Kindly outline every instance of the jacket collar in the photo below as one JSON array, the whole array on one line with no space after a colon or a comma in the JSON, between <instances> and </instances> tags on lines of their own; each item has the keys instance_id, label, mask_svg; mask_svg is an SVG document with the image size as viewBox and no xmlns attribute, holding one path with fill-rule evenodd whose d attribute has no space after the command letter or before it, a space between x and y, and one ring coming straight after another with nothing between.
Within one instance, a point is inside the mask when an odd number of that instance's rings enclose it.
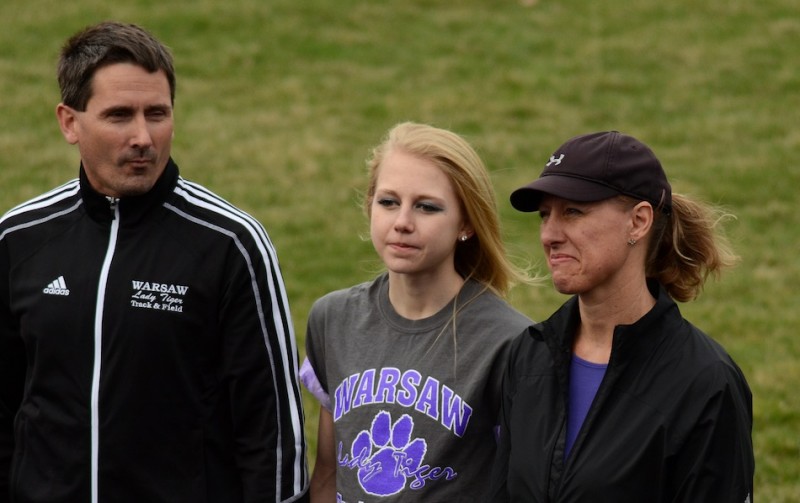
<instances>
[{"instance_id":1,"label":"jacket collar","mask_svg":"<svg viewBox=\"0 0 800 503\"><path fill-rule=\"evenodd\" d=\"M120 214L120 225L129 226L135 225L139 222L155 208L160 207L176 186L179 175L178 167L170 157L163 173L156 182L152 189L143 195L119 198L118 202ZM81 195L87 212L92 219L101 222L111 222L113 214L111 203L112 199L96 191L90 184L82 162L79 175Z\"/></svg>"},{"instance_id":2,"label":"jacket collar","mask_svg":"<svg viewBox=\"0 0 800 503\"><path fill-rule=\"evenodd\" d=\"M633 352L642 347L657 345L660 340L660 334L669 333L662 324L672 310L677 312L678 307L661 284L654 280L648 280L647 285L650 292L657 301L651 310L633 324L617 326L614 331L612 347L611 363L628 360ZM571 354L574 337L580 320L580 316L577 296L573 296L547 320L533 326L529 334L536 339L546 342L558 366L568 362Z\"/></svg>"},{"instance_id":3,"label":"jacket collar","mask_svg":"<svg viewBox=\"0 0 800 503\"><path fill-rule=\"evenodd\" d=\"M662 338L671 333L675 333L675 329L668 326L671 320L677 322L682 320L676 303L669 295L664 287L655 280L648 280L648 288L656 300L656 303L648 313L631 325L620 325L616 327L612 347L611 364L616 360L627 361L636 353L649 352L661 342Z\"/></svg>"}]
</instances>

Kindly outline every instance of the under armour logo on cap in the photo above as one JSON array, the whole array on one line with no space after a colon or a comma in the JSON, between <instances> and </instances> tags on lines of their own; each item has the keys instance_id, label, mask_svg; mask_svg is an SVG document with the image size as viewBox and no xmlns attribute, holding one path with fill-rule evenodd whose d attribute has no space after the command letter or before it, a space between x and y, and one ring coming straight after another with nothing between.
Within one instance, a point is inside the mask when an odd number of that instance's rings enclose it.
<instances>
[{"instance_id":1,"label":"under armour logo on cap","mask_svg":"<svg viewBox=\"0 0 800 503\"><path fill-rule=\"evenodd\" d=\"M546 165L548 167L552 165L552 164L559 165L560 165L564 157L563 153L557 158L556 159L554 155L551 155L549 161Z\"/></svg>"}]
</instances>

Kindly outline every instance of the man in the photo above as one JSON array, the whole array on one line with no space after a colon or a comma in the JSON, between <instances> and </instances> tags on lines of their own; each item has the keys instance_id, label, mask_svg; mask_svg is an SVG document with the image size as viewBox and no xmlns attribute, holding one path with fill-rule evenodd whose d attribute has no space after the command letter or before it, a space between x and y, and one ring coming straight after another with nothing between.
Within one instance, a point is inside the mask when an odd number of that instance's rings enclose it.
<instances>
[{"instance_id":1,"label":"man","mask_svg":"<svg viewBox=\"0 0 800 503\"><path fill-rule=\"evenodd\" d=\"M306 498L307 480L300 391L297 379L297 350L284 286L274 249L259 222L202 187L183 179L171 157L175 79L171 54L162 44L136 25L104 23L87 28L70 39L62 50L57 73L63 101L55 109L61 130L68 143L77 145L81 159L79 178L12 209L0 219L0 501L131 502L253 502L298 501Z\"/></svg>"}]
</instances>

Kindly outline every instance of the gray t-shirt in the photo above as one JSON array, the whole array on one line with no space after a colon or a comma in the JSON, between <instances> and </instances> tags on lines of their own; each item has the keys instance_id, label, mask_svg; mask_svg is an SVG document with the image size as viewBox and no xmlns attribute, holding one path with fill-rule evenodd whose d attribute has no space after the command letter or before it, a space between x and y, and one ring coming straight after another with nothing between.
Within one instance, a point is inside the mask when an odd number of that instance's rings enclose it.
<instances>
[{"instance_id":1,"label":"gray t-shirt","mask_svg":"<svg viewBox=\"0 0 800 503\"><path fill-rule=\"evenodd\" d=\"M335 431L338 501L343 503L404 501L451 502L480 500L486 490L495 449L501 377L510 341L533 322L475 281L468 281L455 299L432 317L412 321L397 314L388 300L388 275L383 274L373 281L328 294L315 303L310 313L306 338L308 360L303 381L313 391L315 377L318 382L317 395L333 415Z\"/></svg>"}]
</instances>

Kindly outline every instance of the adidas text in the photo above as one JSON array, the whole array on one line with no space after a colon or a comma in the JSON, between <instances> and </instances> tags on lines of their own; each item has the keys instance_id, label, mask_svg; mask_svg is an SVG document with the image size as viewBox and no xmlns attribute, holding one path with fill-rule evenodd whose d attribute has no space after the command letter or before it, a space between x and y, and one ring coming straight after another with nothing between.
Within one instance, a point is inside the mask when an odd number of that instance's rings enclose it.
<instances>
[{"instance_id":1,"label":"adidas text","mask_svg":"<svg viewBox=\"0 0 800 503\"><path fill-rule=\"evenodd\" d=\"M47 288L43 289L43 293L53 295L57 295L68 296L70 292L69 289L46 287Z\"/></svg>"},{"instance_id":2,"label":"adidas text","mask_svg":"<svg viewBox=\"0 0 800 503\"><path fill-rule=\"evenodd\" d=\"M43 289L43 293L50 295L68 296L70 292L66 285L66 283L63 276L61 276L49 284Z\"/></svg>"}]
</instances>

